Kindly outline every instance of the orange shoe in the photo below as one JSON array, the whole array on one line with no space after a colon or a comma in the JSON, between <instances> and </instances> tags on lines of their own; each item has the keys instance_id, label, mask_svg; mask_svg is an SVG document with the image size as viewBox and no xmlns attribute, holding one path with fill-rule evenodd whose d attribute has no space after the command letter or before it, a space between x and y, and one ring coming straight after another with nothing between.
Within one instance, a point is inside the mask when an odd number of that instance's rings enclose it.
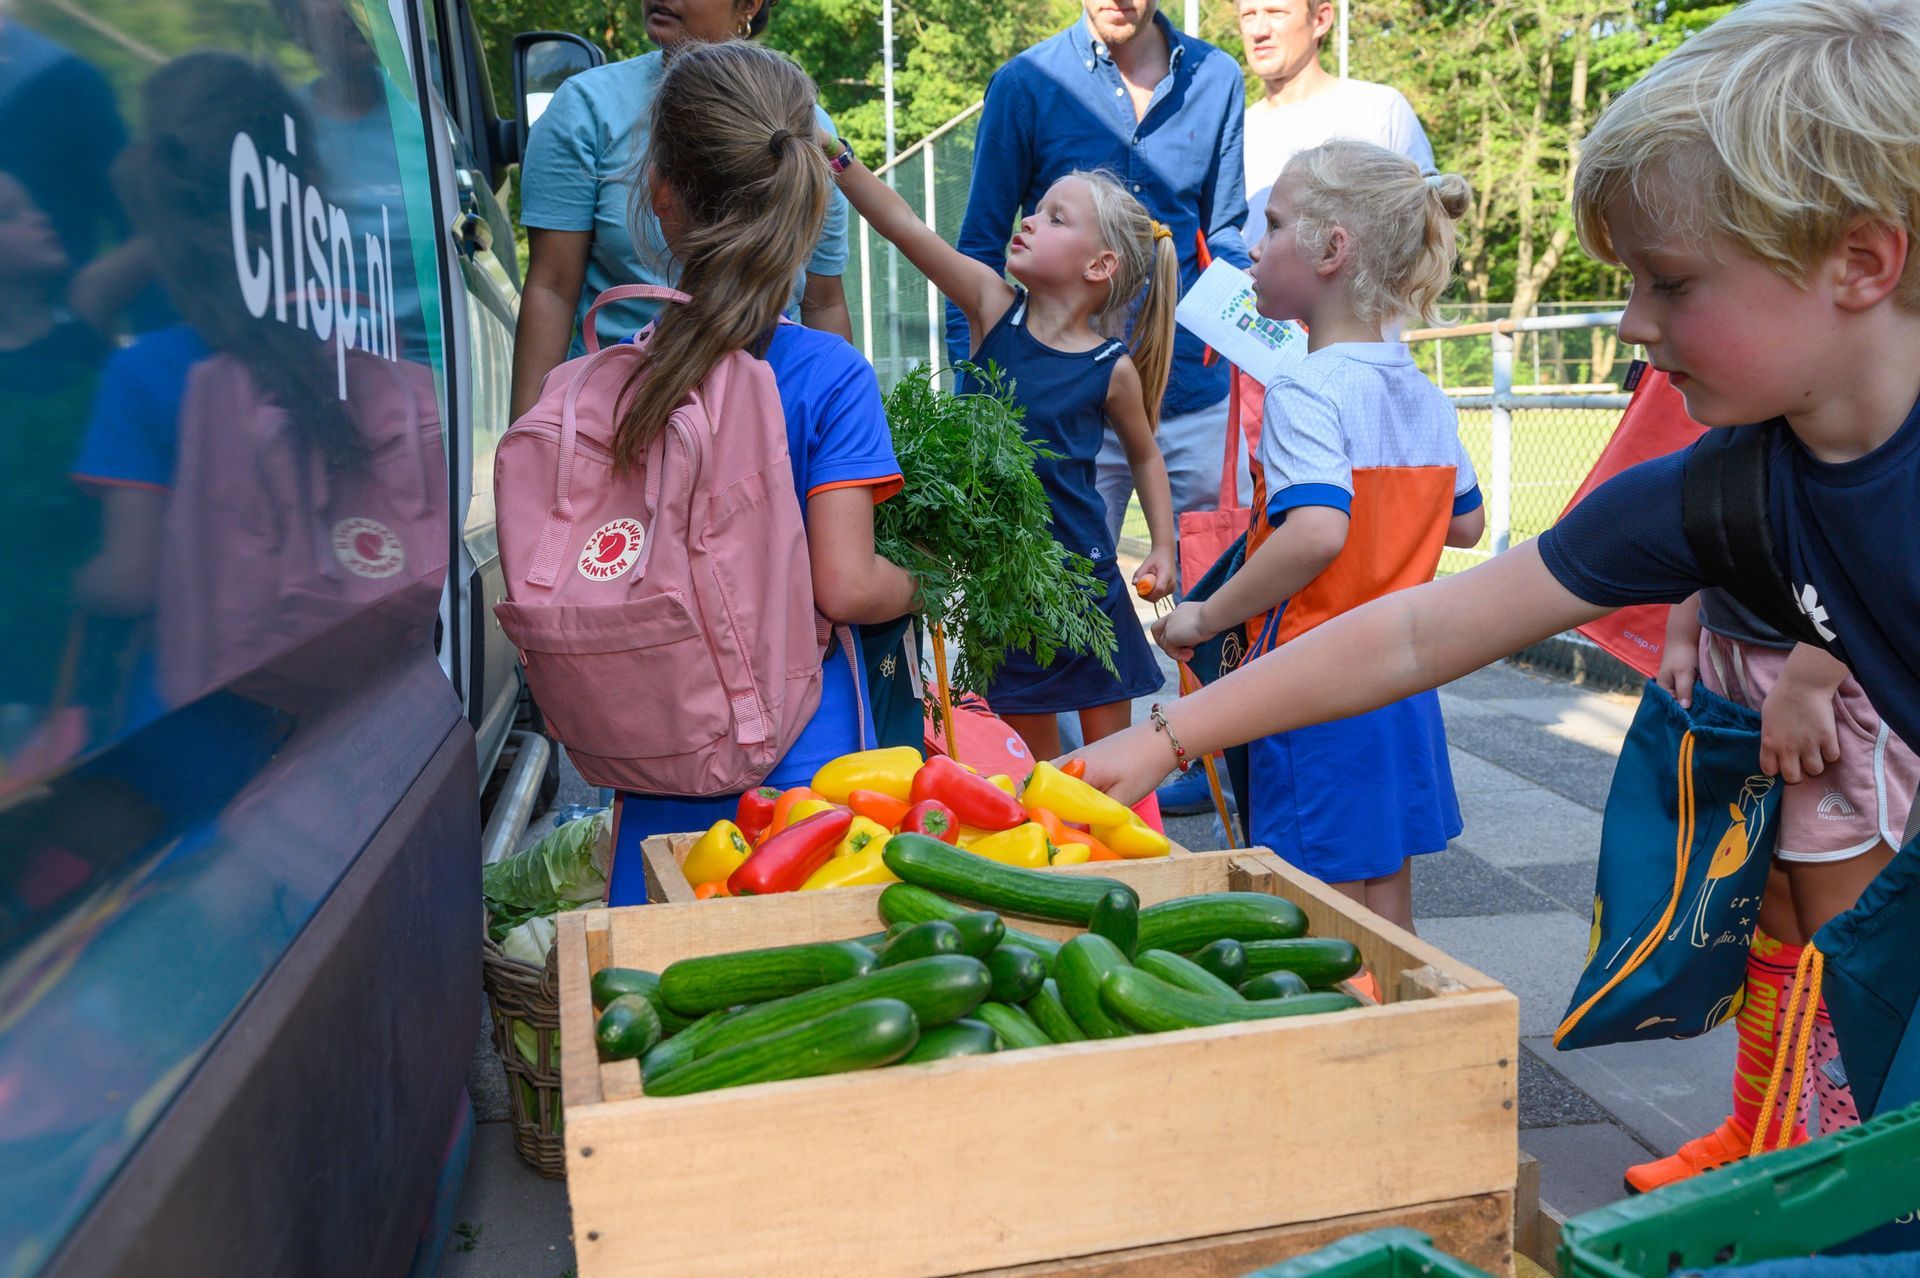
<instances>
[{"instance_id":1,"label":"orange shoe","mask_svg":"<svg viewBox=\"0 0 1920 1278\"><path fill-rule=\"evenodd\" d=\"M1749 1155L1753 1139L1751 1129L1730 1115L1720 1126L1708 1133L1685 1143L1671 1156L1629 1167L1624 1174L1624 1182L1630 1194L1649 1192L1745 1158ZM1797 1134L1792 1144L1800 1144L1805 1139Z\"/></svg>"}]
</instances>

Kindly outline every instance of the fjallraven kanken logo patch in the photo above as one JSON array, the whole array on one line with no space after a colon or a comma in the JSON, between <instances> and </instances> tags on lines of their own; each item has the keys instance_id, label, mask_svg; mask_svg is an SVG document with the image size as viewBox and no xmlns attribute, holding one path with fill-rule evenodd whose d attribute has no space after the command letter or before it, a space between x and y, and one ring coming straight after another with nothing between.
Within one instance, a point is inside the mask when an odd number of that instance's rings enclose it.
<instances>
[{"instance_id":1,"label":"fjallraven kanken logo patch","mask_svg":"<svg viewBox=\"0 0 1920 1278\"><path fill-rule=\"evenodd\" d=\"M578 563L578 572L591 581L601 582L615 580L629 572L637 562L644 542L645 531L638 522L629 517L608 522L589 537Z\"/></svg>"},{"instance_id":2,"label":"fjallraven kanken logo patch","mask_svg":"<svg viewBox=\"0 0 1920 1278\"><path fill-rule=\"evenodd\" d=\"M401 571L405 564L404 547L391 529L379 521L371 518L357 517L343 520L333 526L332 543L335 555L348 570L363 578L378 579L390 577Z\"/></svg>"}]
</instances>

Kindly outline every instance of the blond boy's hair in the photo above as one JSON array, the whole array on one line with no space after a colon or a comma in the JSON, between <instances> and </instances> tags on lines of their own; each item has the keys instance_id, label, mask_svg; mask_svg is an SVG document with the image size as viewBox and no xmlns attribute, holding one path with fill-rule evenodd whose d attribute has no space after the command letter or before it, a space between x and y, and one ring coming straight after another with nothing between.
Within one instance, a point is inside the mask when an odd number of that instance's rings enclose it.
<instances>
[{"instance_id":1,"label":"blond boy's hair","mask_svg":"<svg viewBox=\"0 0 1920 1278\"><path fill-rule=\"evenodd\" d=\"M1581 242L1597 259L1618 264L1605 209L1623 194L1684 232L1720 235L1800 283L1852 225L1864 218L1907 229L1911 241L1906 271L1894 298L1906 310L1920 310L1920 181L1920 5L1911 0L1749 0L1728 16L1689 38L1605 111L1584 144L1575 186L1574 211Z\"/></svg>"},{"instance_id":2,"label":"blond boy's hair","mask_svg":"<svg viewBox=\"0 0 1920 1278\"><path fill-rule=\"evenodd\" d=\"M1414 160L1377 144L1340 138L1295 155L1280 175L1295 206L1297 246L1311 258L1325 254L1334 227L1344 228L1353 242L1347 286L1358 318L1382 324L1406 317L1437 324L1435 305L1451 281L1456 255L1456 221L1471 206L1471 186L1458 174L1423 175Z\"/></svg>"}]
</instances>

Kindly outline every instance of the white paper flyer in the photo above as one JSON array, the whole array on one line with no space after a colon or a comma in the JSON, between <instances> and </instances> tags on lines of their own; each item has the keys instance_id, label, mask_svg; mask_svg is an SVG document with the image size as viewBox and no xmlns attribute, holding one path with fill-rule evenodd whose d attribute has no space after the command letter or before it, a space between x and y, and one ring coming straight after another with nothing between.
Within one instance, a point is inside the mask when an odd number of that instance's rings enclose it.
<instances>
[{"instance_id":1,"label":"white paper flyer","mask_svg":"<svg viewBox=\"0 0 1920 1278\"><path fill-rule=\"evenodd\" d=\"M1265 387L1279 370L1306 355L1306 330L1296 322L1271 320L1257 314L1252 279L1245 271L1217 260L1206 269L1176 307L1175 320Z\"/></svg>"}]
</instances>

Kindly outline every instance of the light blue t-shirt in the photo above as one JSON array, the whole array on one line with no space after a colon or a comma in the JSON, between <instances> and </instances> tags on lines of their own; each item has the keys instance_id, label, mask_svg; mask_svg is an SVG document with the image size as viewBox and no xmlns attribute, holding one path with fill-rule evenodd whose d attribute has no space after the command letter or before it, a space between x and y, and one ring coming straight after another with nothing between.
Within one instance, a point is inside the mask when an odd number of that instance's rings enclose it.
<instances>
[{"instance_id":1,"label":"light blue t-shirt","mask_svg":"<svg viewBox=\"0 0 1920 1278\"><path fill-rule=\"evenodd\" d=\"M594 237L578 307L570 356L585 352L579 329L592 300L607 288L622 284L673 284L678 274L659 226L643 196L634 209L632 188L642 180L635 167L647 144L654 96L664 74L664 54L657 51L583 72L565 80L531 130L522 173L521 221L528 227L560 231L591 231ZM807 274L841 276L847 265L848 204L837 189L832 191L820 242L795 285L788 311L795 317ZM658 303L626 300L603 308L595 320L603 344L621 341L651 320ZM637 246L628 231L630 214L640 225L642 240ZM816 104L815 117L824 129L835 131L831 119Z\"/></svg>"}]
</instances>

